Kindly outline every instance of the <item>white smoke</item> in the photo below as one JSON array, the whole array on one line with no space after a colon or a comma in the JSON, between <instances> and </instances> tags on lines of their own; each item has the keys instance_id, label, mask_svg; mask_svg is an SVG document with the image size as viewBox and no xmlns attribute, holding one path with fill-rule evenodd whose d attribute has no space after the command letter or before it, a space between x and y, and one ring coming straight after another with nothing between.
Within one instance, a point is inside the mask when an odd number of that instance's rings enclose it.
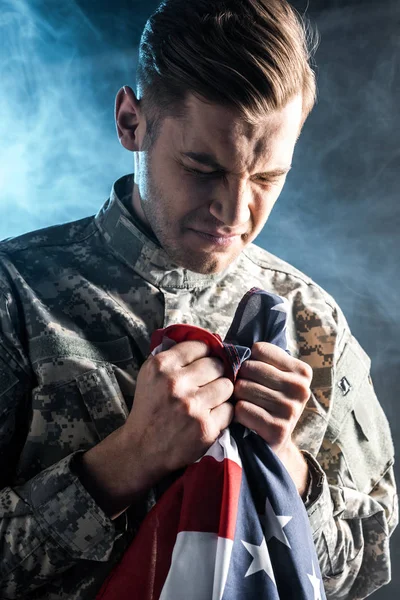
<instances>
[{"instance_id":1,"label":"white smoke","mask_svg":"<svg viewBox=\"0 0 400 600\"><path fill-rule=\"evenodd\" d=\"M398 107L400 39L397 33L399 2L389 0L376 5L356 3L345 9L322 11L316 18L322 41L315 60L318 65L319 101L304 129L295 154L294 166L280 200L258 242L309 274L338 300L351 324L370 352L375 350L382 364L399 362L398 338L400 317L399 237L400 209L398 199L399 147L398 143L399 119ZM90 4L90 19L75 0L61 3L50 0L1 0L0 21L0 238L93 214L106 198L113 180L132 169L132 155L121 148L116 137L113 119L114 96L120 86L127 83L133 85L136 62L136 47L144 15L155 7L139 2L124 3L125 14L116 5Z\"/></svg>"},{"instance_id":2,"label":"white smoke","mask_svg":"<svg viewBox=\"0 0 400 600\"><path fill-rule=\"evenodd\" d=\"M398 411L400 356L400 253L399 150L400 46L399 26L400 8L398 0L352 2L343 10L326 10L333 2L294 1L301 12L320 4L323 10L315 16L322 40L317 56L320 101L307 122L295 154L294 166L280 200L258 242L311 276L338 300L355 334L372 358L374 386L389 418L395 440L400 437ZM137 44L144 14L152 12L155 0L124 0L85 2L98 17L95 25L75 0L0 0L0 239L48 225L73 220L96 212L108 195L112 180L132 169L132 156L120 147L114 131L113 106L115 93L121 85L134 83ZM377 598L392 598L399 587L399 574L394 571L392 584L377 594Z\"/></svg>"},{"instance_id":3,"label":"white smoke","mask_svg":"<svg viewBox=\"0 0 400 600\"><path fill-rule=\"evenodd\" d=\"M113 100L119 84L132 83L135 70L135 47L128 53L122 53L107 43L76 3L72 1L65 3L51 2L46 4L29 0L2 0L0 15L0 186L1 190L0 219L0 239L40 227L79 218L95 212L106 198L114 178L132 170L132 156L119 146L113 123Z\"/></svg>"},{"instance_id":4,"label":"white smoke","mask_svg":"<svg viewBox=\"0 0 400 600\"><path fill-rule=\"evenodd\" d=\"M400 151L398 140L400 121L398 102L400 87L400 38L398 34L400 7L398 2L390 0L384 3L358 3L339 10L322 11L316 18L322 41L316 57L318 67L319 100L305 127L296 149L294 164L284 191L259 241L311 276L331 293L342 307L354 332L374 359L374 370L400 364L399 338L400 332L400 212L399 193Z\"/></svg>"}]
</instances>

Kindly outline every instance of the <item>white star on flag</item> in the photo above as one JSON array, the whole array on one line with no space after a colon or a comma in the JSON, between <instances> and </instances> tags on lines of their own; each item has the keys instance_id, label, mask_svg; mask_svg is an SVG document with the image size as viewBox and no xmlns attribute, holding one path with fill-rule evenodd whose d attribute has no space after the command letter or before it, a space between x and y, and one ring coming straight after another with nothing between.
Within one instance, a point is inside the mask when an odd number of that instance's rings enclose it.
<instances>
[{"instance_id":1,"label":"white star on flag","mask_svg":"<svg viewBox=\"0 0 400 600\"><path fill-rule=\"evenodd\" d=\"M271 308L271 311L274 311L281 312L287 315L289 314L289 304L287 299L285 298L281 298L283 302L276 305ZM285 319L284 325L282 331L283 332L287 332L287 320Z\"/></svg>"},{"instance_id":2,"label":"white star on flag","mask_svg":"<svg viewBox=\"0 0 400 600\"><path fill-rule=\"evenodd\" d=\"M313 562L312 566L313 570L313 574L311 575L307 573L307 575L313 587L314 595L314 600L322 600L321 591L321 583L320 579L316 576L314 564Z\"/></svg>"},{"instance_id":3,"label":"white star on flag","mask_svg":"<svg viewBox=\"0 0 400 600\"><path fill-rule=\"evenodd\" d=\"M282 312L288 314L288 302L286 298L282 298L283 302L276 305L271 308L271 310L276 310L274 311Z\"/></svg>"},{"instance_id":4,"label":"white star on flag","mask_svg":"<svg viewBox=\"0 0 400 600\"><path fill-rule=\"evenodd\" d=\"M255 431L248 428L245 428L243 434L243 439L247 437L251 433L258 433L256 432Z\"/></svg>"},{"instance_id":5,"label":"white star on flag","mask_svg":"<svg viewBox=\"0 0 400 600\"><path fill-rule=\"evenodd\" d=\"M251 575L260 571L265 571L276 586L276 583L274 575L271 561L266 542L264 537L260 545L260 546L251 544L241 540L246 549L252 556L253 560L248 569L245 575L246 578Z\"/></svg>"},{"instance_id":6,"label":"white star on flag","mask_svg":"<svg viewBox=\"0 0 400 600\"><path fill-rule=\"evenodd\" d=\"M285 533L283 529L292 518L292 516L277 516L274 511L272 506L268 498L266 498L265 508L266 514L264 518L262 519L264 527L266 539L268 541L274 537L287 546L291 548L290 544Z\"/></svg>"}]
</instances>

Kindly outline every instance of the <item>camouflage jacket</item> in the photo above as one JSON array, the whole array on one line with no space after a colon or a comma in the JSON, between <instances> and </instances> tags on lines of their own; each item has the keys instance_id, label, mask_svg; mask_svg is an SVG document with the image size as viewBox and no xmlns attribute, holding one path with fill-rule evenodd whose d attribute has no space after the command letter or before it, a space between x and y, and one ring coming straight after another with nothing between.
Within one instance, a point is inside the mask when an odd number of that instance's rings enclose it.
<instances>
[{"instance_id":1,"label":"camouflage jacket","mask_svg":"<svg viewBox=\"0 0 400 600\"><path fill-rule=\"evenodd\" d=\"M211 276L197 274L172 265L164 251L139 228L127 207L132 177L117 181L109 198L96 216L30 233L0 243L0 597L10 599L91 600L134 536L141 521L157 495L153 489L143 501L112 522L87 492L74 470L77 457L123 424L132 405L134 390L126 381L134 379L148 352L152 330L180 322L198 325L225 337L239 299L254 285L288 298L292 309L289 324L290 351L313 367L312 394L295 431L295 440L314 466L314 492L306 504L328 599L363 599L390 579L389 537L398 520L393 469L393 448L388 424L374 392L369 373L370 361L348 328L344 316L331 297L300 271L256 246L251 244L225 272Z\"/></svg>"}]
</instances>

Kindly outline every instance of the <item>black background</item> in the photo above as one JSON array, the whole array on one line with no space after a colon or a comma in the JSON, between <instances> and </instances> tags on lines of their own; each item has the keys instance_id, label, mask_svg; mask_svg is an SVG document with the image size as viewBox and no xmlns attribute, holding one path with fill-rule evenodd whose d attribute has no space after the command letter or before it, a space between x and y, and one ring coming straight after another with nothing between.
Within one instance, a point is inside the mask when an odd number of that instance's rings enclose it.
<instances>
[{"instance_id":1,"label":"black background","mask_svg":"<svg viewBox=\"0 0 400 600\"><path fill-rule=\"evenodd\" d=\"M400 439L399 410L400 257L399 146L400 121L399 110L400 2L393 0L314 0L292 3L302 14L308 6L307 14L321 34L321 43L316 55L319 101L307 122L297 147L292 172L258 243L310 275L338 300L354 334L372 359L372 375L377 393L390 421L396 446ZM107 196L113 179L133 169L133 158L117 144L113 122L113 103L116 90L125 83L134 86L137 46L144 23L158 3L153 1L109 0L72 2L2 0L0 18L0 181L1 187L0 238L95 213ZM374 594L375 599L396 599L400 586L400 531L393 538L393 583Z\"/></svg>"}]
</instances>

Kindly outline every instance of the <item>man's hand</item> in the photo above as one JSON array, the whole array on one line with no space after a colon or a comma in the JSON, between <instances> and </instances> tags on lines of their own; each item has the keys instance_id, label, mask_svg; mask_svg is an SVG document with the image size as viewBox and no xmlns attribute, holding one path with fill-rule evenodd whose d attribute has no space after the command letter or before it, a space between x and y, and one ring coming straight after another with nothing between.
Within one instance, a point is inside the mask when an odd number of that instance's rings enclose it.
<instances>
[{"instance_id":1,"label":"man's hand","mask_svg":"<svg viewBox=\"0 0 400 600\"><path fill-rule=\"evenodd\" d=\"M227 402L233 393L233 383L223 376L224 368L221 359L209 357L209 348L204 342L186 341L156 355L149 357L140 370L137 380L133 406L126 423L95 447L85 453L77 469L81 481L105 512L114 518L129 506L134 500L169 473L194 462L201 457L217 438L221 431L229 425L233 417L234 409L231 403Z\"/></svg>"},{"instance_id":2,"label":"man's hand","mask_svg":"<svg viewBox=\"0 0 400 600\"><path fill-rule=\"evenodd\" d=\"M233 384L228 378L223 377L224 367L220 359L207 356L209 352L208 346L203 342L187 341L178 344L172 348L148 359L139 372L133 406L124 428L127 439L142 456L144 462L151 466L151 470L159 470L164 473L173 471L192 463L200 458L232 420L234 411L232 404L227 402L233 393Z\"/></svg>"},{"instance_id":3,"label":"man's hand","mask_svg":"<svg viewBox=\"0 0 400 600\"><path fill-rule=\"evenodd\" d=\"M251 358L242 364L234 390L234 396L237 400L235 407L235 421L257 432L271 447L280 458L295 482L300 494L303 495L306 487L308 470L307 465L300 452L292 441L291 436L310 396L310 387L312 376L312 368L304 362L290 356L283 350L275 345L264 342L258 342L253 345Z\"/></svg>"}]
</instances>

